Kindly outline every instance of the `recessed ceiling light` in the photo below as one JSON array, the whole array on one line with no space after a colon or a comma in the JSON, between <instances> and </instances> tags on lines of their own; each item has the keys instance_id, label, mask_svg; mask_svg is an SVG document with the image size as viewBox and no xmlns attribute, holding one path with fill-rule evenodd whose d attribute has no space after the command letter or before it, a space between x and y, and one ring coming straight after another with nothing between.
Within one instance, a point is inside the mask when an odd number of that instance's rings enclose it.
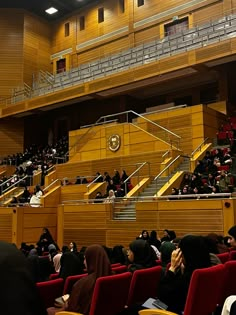
<instances>
[{"instance_id":1,"label":"recessed ceiling light","mask_svg":"<svg viewBox=\"0 0 236 315\"><path fill-rule=\"evenodd\" d=\"M49 14L53 14L59 11L55 8L53 7L51 7L46 10L44 11Z\"/></svg>"}]
</instances>

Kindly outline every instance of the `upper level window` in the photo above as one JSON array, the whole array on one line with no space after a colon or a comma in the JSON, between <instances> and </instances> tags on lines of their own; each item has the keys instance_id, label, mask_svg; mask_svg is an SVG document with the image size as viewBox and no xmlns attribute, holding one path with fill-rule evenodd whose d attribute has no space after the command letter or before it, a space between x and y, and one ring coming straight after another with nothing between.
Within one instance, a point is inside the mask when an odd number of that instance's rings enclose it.
<instances>
[{"instance_id":1,"label":"upper level window","mask_svg":"<svg viewBox=\"0 0 236 315\"><path fill-rule=\"evenodd\" d=\"M100 23L104 21L104 8L102 7L98 9L98 23Z\"/></svg>"},{"instance_id":2,"label":"upper level window","mask_svg":"<svg viewBox=\"0 0 236 315\"><path fill-rule=\"evenodd\" d=\"M188 17L185 18L179 19L177 19L170 23L164 25L165 35L166 36L175 34L188 29Z\"/></svg>"},{"instance_id":3,"label":"upper level window","mask_svg":"<svg viewBox=\"0 0 236 315\"><path fill-rule=\"evenodd\" d=\"M124 13L125 11L125 0L119 0L119 11L120 13Z\"/></svg>"},{"instance_id":4,"label":"upper level window","mask_svg":"<svg viewBox=\"0 0 236 315\"><path fill-rule=\"evenodd\" d=\"M70 34L70 23L68 22L66 23L65 23L64 27L65 37L69 36Z\"/></svg>"},{"instance_id":5,"label":"upper level window","mask_svg":"<svg viewBox=\"0 0 236 315\"><path fill-rule=\"evenodd\" d=\"M144 5L144 0L137 0L137 6L139 7Z\"/></svg>"},{"instance_id":6,"label":"upper level window","mask_svg":"<svg viewBox=\"0 0 236 315\"><path fill-rule=\"evenodd\" d=\"M81 31L85 29L85 17L84 16L80 16L79 20L80 30Z\"/></svg>"}]
</instances>

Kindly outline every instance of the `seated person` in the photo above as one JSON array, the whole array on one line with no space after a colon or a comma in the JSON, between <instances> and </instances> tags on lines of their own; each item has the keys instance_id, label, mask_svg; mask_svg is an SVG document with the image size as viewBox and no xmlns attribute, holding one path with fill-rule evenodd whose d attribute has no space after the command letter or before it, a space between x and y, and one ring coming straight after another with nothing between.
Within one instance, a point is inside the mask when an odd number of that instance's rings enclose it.
<instances>
[{"instance_id":1,"label":"seated person","mask_svg":"<svg viewBox=\"0 0 236 315\"><path fill-rule=\"evenodd\" d=\"M16 314L21 315L46 315L46 311L43 307L40 300L37 289L33 280L32 274L31 274L27 260L23 253L14 246L16 245L0 241L0 267L1 289L1 295L2 299L1 304L1 314L10 315Z\"/></svg>"},{"instance_id":2,"label":"seated person","mask_svg":"<svg viewBox=\"0 0 236 315\"><path fill-rule=\"evenodd\" d=\"M185 304L187 296L189 286L192 274L195 269L205 268L211 266L210 255L204 238L200 236L186 235L181 240L179 244L179 248L173 251L171 258L171 265L169 269L163 278L160 283L158 295L159 299L167 305L168 305L168 310L180 314L184 309Z\"/></svg>"},{"instance_id":3,"label":"seated person","mask_svg":"<svg viewBox=\"0 0 236 315\"><path fill-rule=\"evenodd\" d=\"M85 259L86 267L88 275L77 281L74 285L69 299L62 308L57 308L53 307L48 309L48 315L53 315L62 310L81 313L84 315L89 315L90 306L91 302L96 279L100 277L105 276L111 275L111 267L110 262L106 253L102 246L98 245L91 245L86 249L85 254Z\"/></svg>"},{"instance_id":4,"label":"seated person","mask_svg":"<svg viewBox=\"0 0 236 315\"><path fill-rule=\"evenodd\" d=\"M152 247L148 244L148 242L141 239L137 239L139 240L135 240L129 245L128 254L128 259L131 264L129 265L128 270L132 272L139 269L143 269L152 267L156 265L156 254Z\"/></svg>"}]
</instances>

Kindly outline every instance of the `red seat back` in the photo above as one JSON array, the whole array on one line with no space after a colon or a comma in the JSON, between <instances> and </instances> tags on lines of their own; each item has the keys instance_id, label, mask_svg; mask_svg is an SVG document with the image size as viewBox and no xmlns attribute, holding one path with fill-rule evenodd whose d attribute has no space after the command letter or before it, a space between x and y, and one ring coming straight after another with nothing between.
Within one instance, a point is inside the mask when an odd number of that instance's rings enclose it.
<instances>
[{"instance_id":1,"label":"red seat back","mask_svg":"<svg viewBox=\"0 0 236 315\"><path fill-rule=\"evenodd\" d=\"M194 271L191 279L189 288L185 307L184 311L184 315L208 315L215 311L217 305L221 303L222 295L222 285L224 282L225 269L223 263L209 268L199 269Z\"/></svg>"},{"instance_id":2,"label":"red seat back","mask_svg":"<svg viewBox=\"0 0 236 315\"><path fill-rule=\"evenodd\" d=\"M122 266L112 267L112 271L116 274L119 274L127 271L127 266L125 265L120 265Z\"/></svg>"},{"instance_id":3,"label":"red seat back","mask_svg":"<svg viewBox=\"0 0 236 315\"><path fill-rule=\"evenodd\" d=\"M52 273L54 274L50 274L49 279L49 280L53 280L59 278L59 273Z\"/></svg>"},{"instance_id":4,"label":"red seat back","mask_svg":"<svg viewBox=\"0 0 236 315\"><path fill-rule=\"evenodd\" d=\"M232 260L230 261L229 261L224 264L225 272L225 282L223 290L222 304L226 298L231 295L236 295L236 261Z\"/></svg>"},{"instance_id":5,"label":"red seat back","mask_svg":"<svg viewBox=\"0 0 236 315\"><path fill-rule=\"evenodd\" d=\"M90 311L89 315L99 315L103 314L116 315L122 311L125 307L129 290L132 274L129 272L125 272L125 273L103 277L97 278L93 294Z\"/></svg>"},{"instance_id":6,"label":"red seat back","mask_svg":"<svg viewBox=\"0 0 236 315\"><path fill-rule=\"evenodd\" d=\"M65 281L63 291L63 295L68 294L70 294L73 286L75 283L76 282L83 277L87 275L88 274L82 274L78 275L68 276Z\"/></svg>"},{"instance_id":7,"label":"red seat back","mask_svg":"<svg viewBox=\"0 0 236 315\"><path fill-rule=\"evenodd\" d=\"M162 267L160 266L155 266L155 267L144 269L136 270L133 274L132 280L131 282L127 304L129 306L136 304L141 304L145 302L149 297L155 298L157 295L158 288L162 272Z\"/></svg>"},{"instance_id":8,"label":"red seat back","mask_svg":"<svg viewBox=\"0 0 236 315\"><path fill-rule=\"evenodd\" d=\"M54 304L55 299L61 296L62 296L63 291L64 281L62 278L57 278L59 279L44 281L46 282L40 282L36 283L37 288L39 293L39 295L45 308L47 308L55 305Z\"/></svg>"},{"instance_id":9,"label":"red seat back","mask_svg":"<svg viewBox=\"0 0 236 315\"><path fill-rule=\"evenodd\" d=\"M236 260L236 250L231 250L229 253L229 260Z\"/></svg>"},{"instance_id":10,"label":"red seat back","mask_svg":"<svg viewBox=\"0 0 236 315\"><path fill-rule=\"evenodd\" d=\"M227 252L223 253L217 254L217 256L220 260L222 264L223 264L229 260L229 252Z\"/></svg>"}]
</instances>

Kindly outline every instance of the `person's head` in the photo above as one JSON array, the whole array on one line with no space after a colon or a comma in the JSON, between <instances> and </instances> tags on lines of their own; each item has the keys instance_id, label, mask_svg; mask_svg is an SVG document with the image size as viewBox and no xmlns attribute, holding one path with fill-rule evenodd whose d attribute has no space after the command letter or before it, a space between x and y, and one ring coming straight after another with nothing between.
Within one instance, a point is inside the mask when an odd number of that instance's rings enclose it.
<instances>
[{"instance_id":1,"label":"person's head","mask_svg":"<svg viewBox=\"0 0 236 315\"><path fill-rule=\"evenodd\" d=\"M50 233L48 229L49 228L44 227L43 230L43 234L49 234Z\"/></svg>"},{"instance_id":2,"label":"person's head","mask_svg":"<svg viewBox=\"0 0 236 315\"><path fill-rule=\"evenodd\" d=\"M174 249L175 251L176 247L175 244L174 244L170 242L165 242L161 245L160 249L161 257L162 266L165 267L166 267L166 266L171 260L171 255Z\"/></svg>"},{"instance_id":3,"label":"person's head","mask_svg":"<svg viewBox=\"0 0 236 315\"><path fill-rule=\"evenodd\" d=\"M155 259L155 254L153 250L149 244L144 240L142 239L137 239L139 240L135 240L131 243L130 243L128 251L128 259L130 262L130 263L139 265L145 267L151 264Z\"/></svg>"},{"instance_id":4,"label":"person's head","mask_svg":"<svg viewBox=\"0 0 236 315\"><path fill-rule=\"evenodd\" d=\"M149 234L147 230L143 230L141 234L141 238L145 240L149 239Z\"/></svg>"},{"instance_id":5,"label":"person's head","mask_svg":"<svg viewBox=\"0 0 236 315\"><path fill-rule=\"evenodd\" d=\"M43 308L40 301L29 265L29 262L22 252L18 250L16 246L12 244L0 241L0 275L2 288L1 293L2 300L1 303L1 314L16 314L39 315L46 315L46 311Z\"/></svg>"},{"instance_id":6,"label":"person's head","mask_svg":"<svg viewBox=\"0 0 236 315\"><path fill-rule=\"evenodd\" d=\"M236 225L232 226L228 231L229 237L228 242L232 248L236 249Z\"/></svg>"},{"instance_id":7,"label":"person's head","mask_svg":"<svg viewBox=\"0 0 236 315\"><path fill-rule=\"evenodd\" d=\"M173 195L177 195L178 193L178 189L174 187L173 187L171 191L172 196Z\"/></svg>"},{"instance_id":8,"label":"person's head","mask_svg":"<svg viewBox=\"0 0 236 315\"><path fill-rule=\"evenodd\" d=\"M72 252L77 252L77 247L75 242L70 242L69 245L69 250Z\"/></svg>"},{"instance_id":9,"label":"person's head","mask_svg":"<svg viewBox=\"0 0 236 315\"><path fill-rule=\"evenodd\" d=\"M90 245L85 251L85 261L84 261L88 274L90 274L94 273L96 277L97 278L101 276L111 275L111 269L110 262L106 253L104 249L101 245Z\"/></svg>"},{"instance_id":10,"label":"person's head","mask_svg":"<svg viewBox=\"0 0 236 315\"><path fill-rule=\"evenodd\" d=\"M169 232L166 228L163 232L163 236L165 237L169 237L169 233L168 235Z\"/></svg>"},{"instance_id":11,"label":"person's head","mask_svg":"<svg viewBox=\"0 0 236 315\"><path fill-rule=\"evenodd\" d=\"M118 263L125 264L126 260L126 258L124 254L124 249L123 251L124 247L121 245L117 245L113 247L112 251L112 255L111 259L112 263Z\"/></svg>"},{"instance_id":12,"label":"person's head","mask_svg":"<svg viewBox=\"0 0 236 315\"><path fill-rule=\"evenodd\" d=\"M154 230L153 229L150 233L150 239L157 239L157 232Z\"/></svg>"},{"instance_id":13,"label":"person's head","mask_svg":"<svg viewBox=\"0 0 236 315\"><path fill-rule=\"evenodd\" d=\"M115 196L115 194L114 190L110 189L112 190L109 190L109 196L110 198Z\"/></svg>"},{"instance_id":14,"label":"person's head","mask_svg":"<svg viewBox=\"0 0 236 315\"><path fill-rule=\"evenodd\" d=\"M183 257L183 263L185 267L186 272L190 272L191 273L196 269L204 268L212 266L211 265L209 251L206 243L203 236L187 235L180 240L179 247L181 249Z\"/></svg>"}]
</instances>

